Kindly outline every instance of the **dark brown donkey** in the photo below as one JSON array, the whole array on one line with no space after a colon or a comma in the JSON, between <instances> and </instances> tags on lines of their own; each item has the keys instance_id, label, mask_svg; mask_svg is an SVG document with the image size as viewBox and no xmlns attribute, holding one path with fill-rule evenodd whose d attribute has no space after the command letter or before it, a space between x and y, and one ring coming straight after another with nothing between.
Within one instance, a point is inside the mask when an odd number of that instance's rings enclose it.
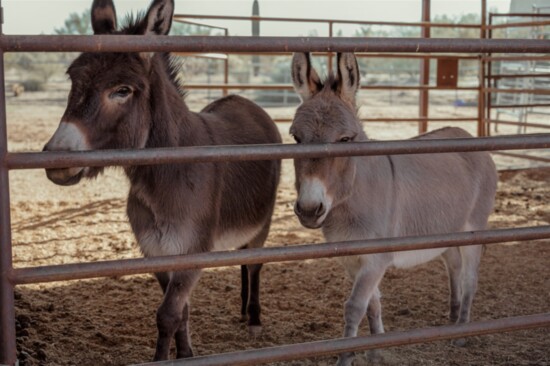
<instances>
[{"instance_id":1,"label":"dark brown donkey","mask_svg":"<svg viewBox=\"0 0 550 366\"><path fill-rule=\"evenodd\" d=\"M277 127L266 113L252 102L237 96L229 96L213 102L199 113L190 112L184 101L182 89L177 80L177 69L167 53L83 53L69 66L68 73L72 82L67 108L55 133L45 147L44 151L146 148L211 145L262 144L282 142ZM127 205L127 212L131 226L144 256L181 255L227 249L263 246L269 230L280 172L280 161L259 161L255 162L179 164L146 166L125 166L124 170L131 184ZM190 294L200 275L199 269L155 274L164 292L164 299L157 312L158 339L154 360L169 359L170 339L175 337L178 358L193 356L188 327ZM144 15L117 31L115 9L111 0L94 0L92 7L92 23L95 34L166 35L170 29L174 6L172 0L155 0ZM243 292L243 317L248 316L249 331L256 334L260 329L259 278L261 264L242 267ZM45 170L49 179L59 185L75 185L83 178L93 178L101 172L101 168L82 167Z\"/></svg>"}]
</instances>

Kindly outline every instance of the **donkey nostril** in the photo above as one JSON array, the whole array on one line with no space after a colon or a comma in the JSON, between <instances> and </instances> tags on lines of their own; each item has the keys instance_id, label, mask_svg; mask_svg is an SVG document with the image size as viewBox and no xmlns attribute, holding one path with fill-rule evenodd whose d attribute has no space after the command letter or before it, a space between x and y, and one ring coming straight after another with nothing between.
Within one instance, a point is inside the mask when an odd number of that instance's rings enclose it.
<instances>
[{"instance_id":1,"label":"donkey nostril","mask_svg":"<svg viewBox=\"0 0 550 366\"><path fill-rule=\"evenodd\" d=\"M294 206L294 210L295 214L298 214L296 215L301 216L302 212L302 210L298 201L297 201Z\"/></svg>"},{"instance_id":2,"label":"donkey nostril","mask_svg":"<svg viewBox=\"0 0 550 366\"><path fill-rule=\"evenodd\" d=\"M325 211L325 208L322 202L321 202L317 208L316 212L315 213L317 217L318 215L318 217L323 215Z\"/></svg>"}]
</instances>

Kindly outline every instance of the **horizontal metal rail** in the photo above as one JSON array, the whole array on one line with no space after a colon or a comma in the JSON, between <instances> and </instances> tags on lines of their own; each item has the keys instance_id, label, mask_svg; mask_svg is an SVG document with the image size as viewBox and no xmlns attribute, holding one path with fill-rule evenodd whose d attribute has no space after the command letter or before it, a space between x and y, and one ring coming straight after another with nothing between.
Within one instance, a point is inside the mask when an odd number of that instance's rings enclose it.
<instances>
[{"instance_id":1,"label":"horizontal metal rail","mask_svg":"<svg viewBox=\"0 0 550 366\"><path fill-rule=\"evenodd\" d=\"M493 153L494 154L511 157L536 161L548 163L550 163L550 158L541 157L528 154L521 154L511 153L498 151Z\"/></svg>"},{"instance_id":2,"label":"horizontal metal rail","mask_svg":"<svg viewBox=\"0 0 550 366\"><path fill-rule=\"evenodd\" d=\"M221 88L231 89L250 90L248 89L259 90L294 90L293 85L289 84L212 84L214 83L206 84L200 84L186 84L184 89L223 89ZM478 91L479 87L442 87L426 85L417 85L413 86L409 85L361 85L360 89L363 90L446 90L469 91Z\"/></svg>"},{"instance_id":3,"label":"horizontal metal rail","mask_svg":"<svg viewBox=\"0 0 550 366\"><path fill-rule=\"evenodd\" d=\"M524 78L545 77L550 77L550 73L525 73L521 74L494 74L486 76L486 78L493 79L514 78Z\"/></svg>"},{"instance_id":4,"label":"horizontal metal rail","mask_svg":"<svg viewBox=\"0 0 550 366\"><path fill-rule=\"evenodd\" d=\"M219 267L235 265L275 262L378 253L484 244L490 244L511 241L519 241L545 239L550 238L550 225L544 226L465 232L434 235L376 239L301 245L286 247L277 247L250 249L193 254L180 256L169 256L119 260L85 263L79 263L14 269L10 275L10 280L15 284L24 284L127 275L193 269Z\"/></svg>"},{"instance_id":5,"label":"horizontal metal rail","mask_svg":"<svg viewBox=\"0 0 550 366\"><path fill-rule=\"evenodd\" d=\"M550 56L532 55L525 55L521 56L481 56L480 58L485 61L548 61L550 60Z\"/></svg>"},{"instance_id":6,"label":"horizontal metal rail","mask_svg":"<svg viewBox=\"0 0 550 366\"><path fill-rule=\"evenodd\" d=\"M225 32L224 33L228 31L228 28L226 27L216 26L202 23L198 22L191 21L179 19L173 19L173 21L180 23L194 25L200 27L204 27L214 29L222 30Z\"/></svg>"},{"instance_id":7,"label":"horizontal metal rail","mask_svg":"<svg viewBox=\"0 0 550 366\"><path fill-rule=\"evenodd\" d=\"M523 108L542 107L550 107L550 104L542 103L531 103L529 104L516 104L496 105L491 105L492 110L493 109L497 109L516 108Z\"/></svg>"},{"instance_id":8,"label":"horizontal metal rail","mask_svg":"<svg viewBox=\"0 0 550 366\"><path fill-rule=\"evenodd\" d=\"M5 162L9 169L59 168L89 166L112 166L143 165L175 163L222 162L250 160L267 160L295 158L384 155L439 153L459 151L483 151L550 148L550 134L530 134L532 135L487 137L481 138L440 139L421 139L323 144L279 144L228 146L200 146L130 150L63 151L8 153Z\"/></svg>"},{"instance_id":9,"label":"horizontal metal rail","mask_svg":"<svg viewBox=\"0 0 550 366\"><path fill-rule=\"evenodd\" d=\"M532 21L530 22L523 22L507 23L491 25L487 25L487 29L492 29L490 30L499 29L510 28L527 27L542 26L546 26L550 25L550 21Z\"/></svg>"},{"instance_id":10,"label":"horizontal metal rail","mask_svg":"<svg viewBox=\"0 0 550 366\"><path fill-rule=\"evenodd\" d=\"M481 336L490 334L530 329L550 326L550 313L504 318L493 320L480 321L463 324L441 326L398 332L392 332L374 335L334 339L280 346L205 356L183 359L140 364L142 366L216 366L220 365L229 366L256 365L269 362L277 362L331 355L346 352L355 352L379 348L400 346L439 341L462 337Z\"/></svg>"},{"instance_id":11,"label":"horizontal metal rail","mask_svg":"<svg viewBox=\"0 0 550 366\"><path fill-rule=\"evenodd\" d=\"M495 17L550 17L550 13L490 13L490 16Z\"/></svg>"},{"instance_id":12,"label":"horizontal metal rail","mask_svg":"<svg viewBox=\"0 0 550 366\"><path fill-rule=\"evenodd\" d=\"M451 54L414 54L410 53L406 54L394 53L366 53L356 52L355 55L358 58L396 58L419 59L440 59L442 58L447 59L452 58L460 60L479 60L479 56L475 55L459 54L461 55ZM291 56L293 52L260 52L252 51L247 54L251 55L270 56ZM326 57L330 52L312 52L312 56Z\"/></svg>"},{"instance_id":13,"label":"horizontal metal rail","mask_svg":"<svg viewBox=\"0 0 550 366\"><path fill-rule=\"evenodd\" d=\"M498 93L519 94L523 94L546 95L550 95L550 89L529 89L509 88L487 88L483 89L485 92L494 93Z\"/></svg>"},{"instance_id":14,"label":"horizontal metal rail","mask_svg":"<svg viewBox=\"0 0 550 366\"><path fill-rule=\"evenodd\" d=\"M460 24L442 23L420 22L388 22L376 21L354 20L343 20L320 18L297 18L275 17L245 16L235 16L188 14L174 14L175 19L187 18L192 19L232 20L255 21L291 22L310 23L322 23L345 24L368 25L393 26L424 27L455 28L471 28L480 29L480 24Z\"/></svg>"},{"instance_id":15,"label":"horizontal metal rail","mask_svg":"<svg viewBox=\"0 0 550 366\"><path fill-rule=\"evenodd\" d=\"M490 119L492 120L486 120L487 123L494 124L499 124L508 125L519 126L530 127L546 129L550 129L550 124L546 124L527 122L519 122L509 121Z\"/></svg>"},{"instance_id":16,"label":"horizontal metal rail","mask_svg":"<svg viewBox=\"0 0 550 366\"><path fill-rule=\"evenodd\" d=\"M382 118L360 118L361 122L371 123L380 122L390 122L405 123L422 121L433 122L476 122L479 120L476 118L455 118L457 117L449 118L438 118L426 117L404 118ZM291 122L294 120L291 118L272 118L276 122Z\"/></svg>"},{"instance_id":17,"label":"horizontal metal rail","mask_svg":"<svg viewBox=\"0 0 550 366\"><path fill-rule=\"evenodd\" d=\"M104 35L85 36L73 35L1 35L0 40L0 48L5 52L72 52L77 51L100 52L159 52L164 51L218 53L234 52L239 53L262 52L378 52L437 52L444 53L455 52L478 53L547 53L550 49L550 40L514 39L467 39L445 38L373 38L351 37L259 37L231 36L223 37L201 36L156 36Z\"/></svg>"}]
</instances>

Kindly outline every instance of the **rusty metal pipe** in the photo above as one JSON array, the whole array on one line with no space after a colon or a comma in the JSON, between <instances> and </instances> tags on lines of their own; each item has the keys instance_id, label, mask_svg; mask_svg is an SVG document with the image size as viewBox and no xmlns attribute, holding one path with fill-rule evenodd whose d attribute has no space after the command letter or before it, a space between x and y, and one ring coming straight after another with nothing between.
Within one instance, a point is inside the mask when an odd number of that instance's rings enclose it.
<instances>
[{"instance_id":1,"label":"rusty metal pipe","mask_svg":"<svg viewBox=\"0 0 550 366\"><path fill-rule=\"evenodd\" d=\"M391 58L424 59L455 58L461 60L478 60L480 56L476 56L464 54L459 55L453 54L415 54L407 53L409 54L389 53L355 53L356 58ZM253 51L246 54L255 55L278 56L291 56L293 52L255 52ZM326 52L311 52L312 56L326 56L329 54ZM185 55L187 54L194 55L195 53L178 52L178 54ZM225 52L231 54L236 52Z\"/></svg>"},{"instance_id":2,"label":"rusty metal pipe","mask_svg":"<svg viewBox=\"0 0 550 366\"><path fill-rule=\"evenodd\" d=\"M496 17L550 17L550 14L546 13L491 13L491 16Z\"/></svg>"},{"instance_id":3,"label":"rusty metal pipe","mask_svg":"<svg viewBox=\"0 0 550 366\"><path fill-rule=\"evenodd\" d=\"M224 88L231 89L250 90L248 89L259 90L294 90L293 85L289 84L214 84L187 84L183 87L190 90L193 89L222 89ZM359 87L362 90L441 90L464 91L476 91L480 89L477 87L441 87L426 85L411 86L409 85L363 85Z\"/></svg>"},{"instance_id":4,"label":"rusty metal pipe","mask_svg":"<svg viewBox=\"0 0 550 366\"><path fill-rule=\"evenodd\" d=\"M7 137L5 84L4 63L4 53L0 48L0 101L4 107L0 108L0 364L5 365L13 365L17 362L16 347L15 316L14 286L10 279L13 267L12 260L11 224L10 211L9 170L6 159L8 154L7 147ZM2 31L1 20L0 22L0 35Z\"/></svg>"},{"instance_id":5,"label":"rusty metal pipe","mask_svg":"<svg viewBox=\"0 0 550 366\"><path fill-rule=\"evenodd\" d=\"M129 150L64 151L8 153L6 159L9 169L61 168L87 166L143 165L175 163L219 162L253 160L267 160L293 158L385 155L437 153L459 151L479 151L512 150L531 148L550 148L550 134L531 134L533 135L488 137L482 138L441 139L420 140L372 141L351 143L315 144L283 144L224 146L202 146Z\"/></svg>"},{"instance_id":6,"label":"rusty metal pipe","mask_svg":"<svg viewBox=\"0 0 550 366\"><path fill-rule=\"evenodd\" d=\"M271 362L277 362L337 354L344 352L357 352L371 349L391 347L438 341L462 337L480 336L490 334L530 329L550 326L550 313L545 313L483 321L418 329L400 332L392 332L374 335L334 339L251 350L176 360L139 364L143 366L212 366L222 365L229 366L256 365Z\"/></svg>"},{"instance_id":7,"label":"rusty metal pipe","mask_svg":"<svg viewBox=\"0 0 550 366\"><path fill-rule=\"evenodd\" d=\"M530 22L522 22L508 23L491 25L490 28L491 30L497 29L512 28L525 27L542 26L546 26L550 25L550 21L532 21Z\"/></svg>"},{"instance_id":8,"label":"rusty metal pipe","mask_svg":"<svg viewBox=\"0 0 550 366\"><path fill-rule=\"evenodd\" d=\"M511 108L520 108L539 107L550 107L550 103L535 103L525 104L521 104L516 104L497 105L493 105L492 108L498 109Z\"/></svg>"},{"instance_id":9,"label":"rusty metal pipe","mask_svg":"<svg viewBox=\"0 0 550 366\"><path fill-rule=\"evenodd\" d=\"M489 244L507 241L518 241L550 238L550 225L543 226L455 233L434 235L376 239L291 246L292 247L276 247L214 252L177 256L171 256L118 260L97 262L22 268L14 269L11 280L17 284L25 284L124 275L216 267L247 264L274 262L377 253L483 244Z\"/></svg>"},{"instance_id":10,"label":"rusty metal pipe","mask_svg":"<svg viewBox=\"0 0 550 366\"><path fill-rule=\"evenodd\" d=\"M493 93L500 93L519 94L526 93L524 94L546 95L550 95L550 90L546 89L529 89L511 88L507 89L501 88L503 89L495 88L486 88L485 91Z\"/></svg>"},{"instance_id":11,"label":"rusty metal pipe","mask_svg":"<svg viewBox=\"0 0 550 366\"><path fill-rule=\"evenodd\" d=\"M419 66L419 91L418 106L419 104L418 117L422 119L418 122L418 131L420 135L428 131L429 104L429 89L425 88L429 86L430 72L430 59L421 59ZM422 0L422 14L421 18L424 23L429 24L431 19L431 4L430 0ZM421 28L421 38L431 38L431 29L428 25Z\"/></svg>"},{"instance_id":12,"label":"rusty metal pipe","mask_svg":"<svg viewBox=\"0 0 550 366\"><path fill-rule=\"evenodd\" d=\"M430 39L414 38L394 38L324 37L261 37L239 36L220 37L202 36L143 36L121 35L97 35L91 36L69 35L2 35L0 39L0 48L7 52L72 52L76 51L97 52L159 52L163 51L217 53L236 52L240 53L261 52L402 52L410 53L429 52L451 53L455 52L476 53L494 52L499 53L547 53L550 49L550 40L512 39L477 39L435 38Z\"/></svg>"},{"instance_id":13,"label":"rusty metal pipe","mask_svg":"<svg viewBox=\"0 0 550 366\"><path fill-rule=\"evenodd\" d=\"M529 160L542 162L546 163L550 163L550 158L548 158L526 154L521 154L511 153L498 151L493 153L494 154L511 157L525 159Z\"/></svg>"},{"instance_id":14,"label":"rusty metal pipe","mask_svg":"<svg viewBox=\"0 0 550 366\"><path fill-rule=\"evenodd\" d=\"M486 56L482 57L486 60L491 61L548 61L550 60L550 56L540 56L532 55L534 56L529 55L519 56L492 56L488 55L490 56Z\"/></svg>"},{"instance_id":15,"label":"rusty metal pipe","mask_svg":"<svg viewBox=\"0 0 550 366\"><path fill-rule=\"evenodd\" d=\"M353 20L343 20L320 18L294 18L278 17L238 16L210 15L188 14L174 14L175 19L185 18L192 19L210 19L225 20L264 21L287 22L314 23L322 23L349 24L368 25L391 26L413 26L424 27L457 28L479 28L479 24L462 24L440 23L418 22L387 22L375 21Z\"/></svg>"},{"instance_id":16,"label":"rusty metal pipe","mask_svg":"<svg viewBox=\"0 0 550 366\"><path fill-rule=\"evenodd\" d=\"M493 74L489 76L488 74L487 78L489 79L493 79L512 78L525 78L542 77L546 78L550 77L550 73L526 73L524 74Z\"/></svg>"},{"instance_id":17,"label":"rusty metal pipe","mask_svg":"<svg viewBox=\"0 0 550 366\"><path fill-rule=\"evenodd\" d=\"M467 118L434 118L430 117L426 118L417 117L415 118L360 118L361 123L362 122L372 123L379 122L406 123L422 121L423 120L427 120L430 122L443 122L447 123L454 122L474 122L479 120L473 117ZM291 122L294 120L291 118L272 118L276 122Z\"/></svg>"},{"instance_id":18,"label":"rusty metal pipe","mask_svg":"<svg viewBox=\"0 0 550 366\"><path fill-rule=\"evenodd\" d=\"M492 119L491 122L493 124L501 124L506 125L521 126L539 128L546 129L550 129L550 124L533 123L529 122L517 122L500 120Z\"/></svg>"}]
</instances>

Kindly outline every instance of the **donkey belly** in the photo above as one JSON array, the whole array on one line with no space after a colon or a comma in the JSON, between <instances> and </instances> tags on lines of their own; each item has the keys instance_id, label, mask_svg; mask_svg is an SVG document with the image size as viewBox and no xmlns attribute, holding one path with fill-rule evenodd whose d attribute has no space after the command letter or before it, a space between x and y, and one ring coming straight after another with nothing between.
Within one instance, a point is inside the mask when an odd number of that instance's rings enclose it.
<instances>
[{"instance_id":1,"label":"donkey belly","mask_svg":"<svg viewBox=\"0 0 550 366\"><path fill-rule=\"evenodd\" d=\"M449 248L434 248L436 249L415 250L411 251L407 251L395 252L393 255L393 259L392 263L394 267L401 268L408 268L416 266L427 262L432 260L436 258L445 252Z\"/></svg>"},{"instance_id":2,"label":"donkey belly","mask_svg":"<svg viewBox=\"0 0 550 366\"><path fill-rule=\"evenodd\" d=\"M258 226L252 227L248 227L239 229L235 229L229 230L223 233L219 236L214 239L213 247L212 251L221 251L241 248L252 241L260 232L263 228L263 224Z\"/></svg>"}]
</instances>

